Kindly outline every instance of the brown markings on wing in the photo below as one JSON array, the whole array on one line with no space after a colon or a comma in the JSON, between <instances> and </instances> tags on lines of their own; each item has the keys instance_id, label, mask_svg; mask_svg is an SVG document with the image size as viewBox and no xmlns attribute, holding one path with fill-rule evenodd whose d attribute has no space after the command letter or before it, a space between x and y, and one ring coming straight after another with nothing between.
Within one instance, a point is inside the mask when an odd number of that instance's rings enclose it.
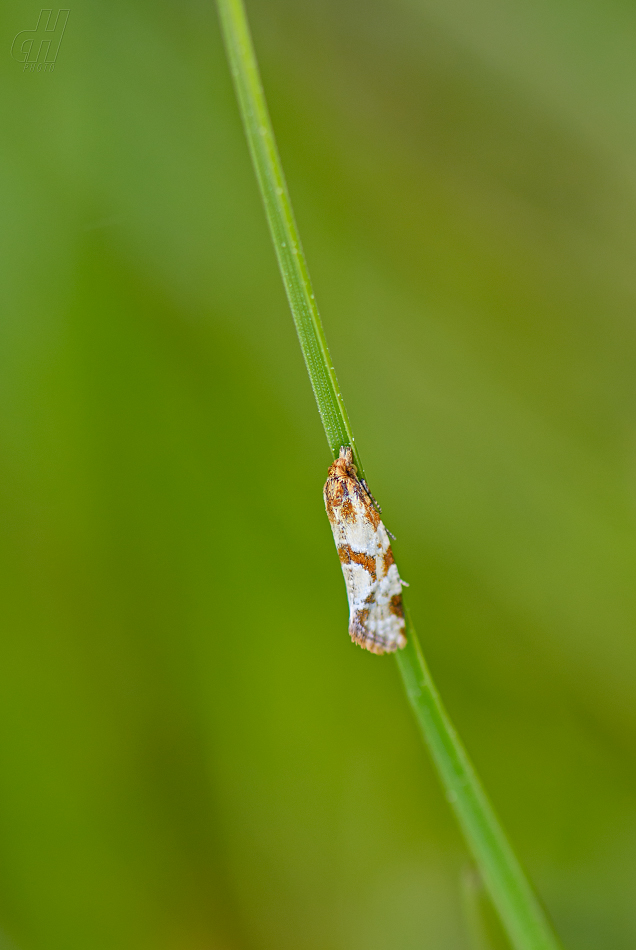
<instances>
[{"instance_id":1,"label":"brown markings on wing","mask_svg":"<svg viewBox=\"0 0 636 950\"><path fill-rule=\"evenodd\" d=\"M383 570L385 575L388 573L389 569L395 562L390 545L382 556Z\"/></svg>"},{"instance_id":2,"label":"brown markings on wing","mask_svg":"<svg viewBox=\"0 0 636 950\"><path fill-rule=\"evenodd\" d=\"M363 608L355 613L351 621L349 628L349 633L353 642L374 653L384 653L382 645L377 643L375 638L367 628L366 624L369 614L369 608Z\"/></svg>"},{"instance_id":3,"label":"brown markings on wing","mask_svg":"<svg viewBox=\"0 0 636 950\"><path fill-rule=\"evenodd\" d=\"M352 640L363 648L377 655L381 655L387 652L394 652L396 645L390 644L382 637L378 637L368 630L366 625L369 614L369 608L364 608L356 612L351 622L349 629L349 633Z\"/></svg>"},{"instance_id":4,"label":"brown markings on wing","mask_svg":"<svg viewBox=\"0 0 636 950\"><path fill-rule=\"evenodd\" d=\"M324 495L325 505L328 517L331 523L334 524L338 522L340 516L339 511L345 496L345 487L340 479L333 477L329 477L326 482L324 488Z\"/></svg>"},{"instance_id":5,"label":"brown markings on wing","mask_svg":"<svg viewBox=\"0 0 636 950\"><path fill-rule=\"evenodd\" d=\"M403 618L404 616L404 611L402 598L402 594L396 594L391 597L389 604L389 612L398 617Z\"/></svg>"},{"instance_id":6,"label":"brown markings on wing","mask_svg":"<svg viewBox=\"0 0 636 950\"><path fill-rule=\"evenodd\" d=\"M343 501L340 510L340 517L346 522L355 522L357 517L355 509L350 497L347 496Z\"/></svg>"},{"instance_id":7,"label":"brown markings on wing","mask_svg":"<svg viewBox=\"0 0 636 950\"><path fill-rule=\"evenodd\" d=\"M374 581L376 580L376 566L374 558L364 553L353 551L349 545L343 545L338 548L338 553L340 560L343 564L356 563L362 566L371 576Z\"/></svg>"},{"instance_id":8,"label":"brown markings on wing","mask_svg":"<svg viewBox=\"0 0 636 950\"><path fill-rule=\"evenodd\" d=\"M354 490L359 502L364 509L366 519L370 522L376 531L381 522L380 514L372 503L368 494L360 482L356 480Z\"/></svg>"},{"instance_id":9,"label":"brown markings on wing","mask_svg":"<svg viewBox=\"0 0 636 950\"><path fill-rule=\"evenodd\" d=\"M345 485L341 479L331 477L326 481L324 493L326 502L334 507L339 507L343 502L345 494Z\"/></svg>"},{"instance_id":10,"label":"brown markings on wing","mask_svg":"<svg viewBox=\"0 0 636 950\"><path fill-rule=\"evenodd\" d=\"M328 471L328 476L324 489L325 502L328 515L332 523L339 519L348 522L356 521L357 513L351 497L355 497L365 512L365 516L376 530L380 522L380 517L372 503L368 494L357 477L357 470L351 459L350 451L333 462ZM333 511L337 507L339 511Z\"/></svg>"}]
</instances>

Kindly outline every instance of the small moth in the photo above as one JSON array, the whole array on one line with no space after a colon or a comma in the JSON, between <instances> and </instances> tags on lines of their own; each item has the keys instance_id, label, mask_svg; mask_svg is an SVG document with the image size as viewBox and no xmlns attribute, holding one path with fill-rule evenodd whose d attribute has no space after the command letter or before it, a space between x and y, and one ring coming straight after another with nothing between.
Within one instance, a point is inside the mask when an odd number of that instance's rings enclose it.
<instances>
[{"instance_id":1,"label":"small moth","mask_svg":"<svg viewBox=\"0 0 636 950\"><path fill-rule=\"evenodd\" d=\"M388 533L381 520L378 507L365 484L357 475L351 448L345 446L340 449L339 457L330 467L324 489L325 504L343 570L350 610L349 633L354 642L376 654L395 651L406 645L404 612L402 601L402 587L405 583L400 579L391 549Z\"/></svg>"}]
</instances>

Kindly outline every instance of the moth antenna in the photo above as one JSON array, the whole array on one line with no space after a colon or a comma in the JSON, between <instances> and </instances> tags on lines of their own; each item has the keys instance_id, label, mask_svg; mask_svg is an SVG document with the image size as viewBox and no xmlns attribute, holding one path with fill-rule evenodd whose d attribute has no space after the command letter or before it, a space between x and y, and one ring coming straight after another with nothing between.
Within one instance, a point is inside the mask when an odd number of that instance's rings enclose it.
<instances>
[{"instance_id":1,"label":"moth antenna","mask_svg":"<svg viewBox=\"0 0 636 950\"><path fill-rule=\"evenodd\" d=\"M382 510L379 504L370 491L370 490L365 479L358 479L363 488L365 492L371 501L374 507L379 514L381 514Z\"/></svg>"}]
</instances>

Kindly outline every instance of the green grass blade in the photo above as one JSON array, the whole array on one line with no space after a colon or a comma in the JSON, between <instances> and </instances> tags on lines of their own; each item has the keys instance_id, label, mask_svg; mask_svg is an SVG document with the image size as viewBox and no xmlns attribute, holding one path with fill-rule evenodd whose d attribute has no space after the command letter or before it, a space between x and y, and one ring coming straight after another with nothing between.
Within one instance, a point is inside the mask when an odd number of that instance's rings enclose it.
<instances>
[{"instance_id":1,"label":"green grass blade","mask_svg":"<svg viewBox=\"0 0 636 950\"><path fill-rule=\"evenodd\" d=\"M305 361L331 451L336 456L341 445L351 445L360 470L360 462L322 327L278 154L242 0L217 0L223 34L247 138L263 200L277 257ZM461 742L444 709L421 652L417 637L409 618L407 648L397 653L397 661L411 705L446 792L493 903L515 950L559 950L559 943L523 872L479 781Z\"/></svg>"},{"instance_id":2,"label":"green grass blade","mask_svg":"<svg viewBox=\"0 0 636 950\"><path fill-rule=\"evenodd\" d=\"M418 639L409 617L407 615L407 646L397 653L397 662L413 709L445 790L495 908L515 950L557 950L560 946L486 795L461 741L442 703L421 651Z\"/></svg>"},{"instance_id":3,"label":"green grass blade","mask_svg":"<svg viewBox=\"0 0 636 950\"><path fill-rule=\"evenodd\" d=\"M361 466L319 315L286 184L274 137L243 5L239 0L223 0L218 5L226 47L250 150L265 208L275 250L306 365L320 414L332 454L337 457L341 446L350 444L360 471Z\"/></svg>"},{"instance_id":4,"label":"green grass blade","mask_svg":"<svg viewBox=\"0 0 636 950\"><path fill-rule=\"evenodd\" d=\"M471 943L471 950L511 950L511 944L504 932L491 900L483 884L481 876L475 866L467 864L462 870L460 877L460 891L462 899L466 927Z\"/></svg>"}]
</instances>

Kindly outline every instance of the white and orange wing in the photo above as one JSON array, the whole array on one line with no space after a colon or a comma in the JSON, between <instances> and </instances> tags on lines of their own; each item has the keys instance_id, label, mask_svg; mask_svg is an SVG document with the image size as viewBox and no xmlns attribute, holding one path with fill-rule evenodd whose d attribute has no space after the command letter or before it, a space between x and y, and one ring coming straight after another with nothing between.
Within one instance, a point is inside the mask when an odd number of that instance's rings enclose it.
<instances>
[{"instance_id":1,"label":"white and orange wing","mask_svg":"<svg viewBox=\"0 0 636 950\"><path fill-rule=\"evenodd\" d=\"M404 613L402 602L402 583L393 557L389 537L370 495L357 476L350 447L343 447L338 458L330 468L324 491L325 503L343 570L350 610L349 632L352 640L366 649L378 654L392 652L406 645Z\"/></svg>"}]
</instances>

